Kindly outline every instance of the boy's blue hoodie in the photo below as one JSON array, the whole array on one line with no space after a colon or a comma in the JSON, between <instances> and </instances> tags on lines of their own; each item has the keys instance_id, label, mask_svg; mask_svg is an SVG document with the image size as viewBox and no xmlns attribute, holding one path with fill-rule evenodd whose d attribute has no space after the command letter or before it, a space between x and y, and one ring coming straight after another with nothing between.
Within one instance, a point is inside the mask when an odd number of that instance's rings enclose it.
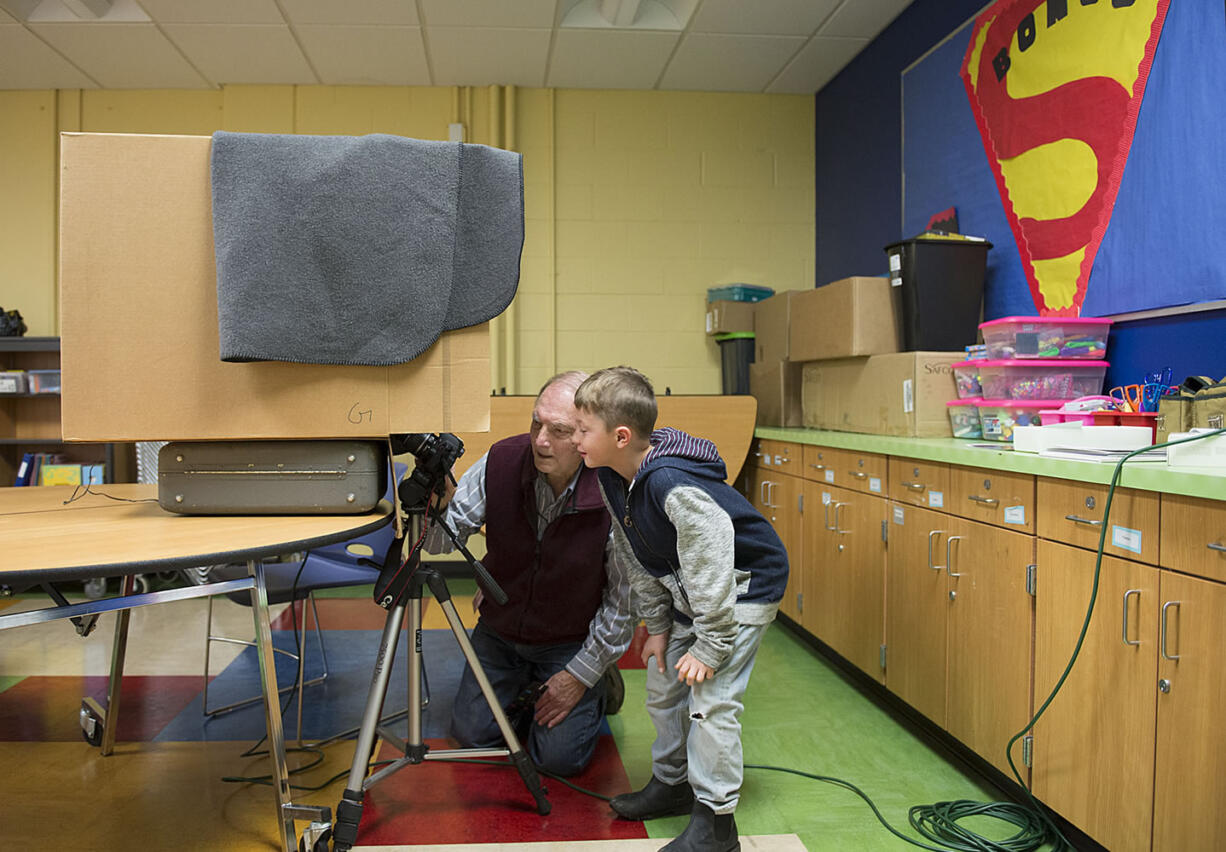
<instances>
[{"instance_id":1,"label":"boy's blue hoodie","mask_svg":"<svg viewBox=\"0 0 1226 852\"><path fill-rule=\"evenodd\" d=\"M650 634L667 632L674 620L694 624L696 639L689 653L715 670L727 659L740 624L768 624L774 617L787 585L788 565L786 550L772 527L742 495L725 482L726 468L713 443L667 427L651 433L651 448L630 485L610 467L599 470L601 489L612 516L616 554L629 564L635 613L644 618Z\"/></svg>"}]
</instances>

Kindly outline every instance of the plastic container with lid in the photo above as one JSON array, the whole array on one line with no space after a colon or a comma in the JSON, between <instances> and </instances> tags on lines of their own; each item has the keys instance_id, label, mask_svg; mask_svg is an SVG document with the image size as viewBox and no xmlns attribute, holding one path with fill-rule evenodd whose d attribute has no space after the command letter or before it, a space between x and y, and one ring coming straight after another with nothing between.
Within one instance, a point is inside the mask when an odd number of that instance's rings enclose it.
<instances>
[{"instance_id":1,"label":"plastic container with lid","mask_svg":"<svg viewBox=\"0 0 1226 852\"><path fill-rule=\"evenodd\" d=\"M1023 317L1013 316L981 323L979 327L990 359L1039 358L1056 359L1100 359L1105 357L1111 320L1097 318Z\"/></svg>"},{"instance_id":2,"label":"plastic container with lid","mask_svg":"<svg viewBox=\"0 0 1226 852\"><path fill-rule=\"evenodd\" d=\"M707 302L722 301L732 301L759 302L775 294L774 289L769 287L741 283L707 289Z\"/></svg>"},{"instance_id":3,"label":"plastic container with lid","mask_svg":"<svg viewBox=\"0 0 1226 852\"><path fill-rule=\"evenodd\" d=\"M962 362L952 365L952 370L977 368L982 397L993 399L1068 399L1101 394L1108 362L1071 359L997 359L977 362Z\"/></svg>"},{"instance_id":4,"label":"plastic container with lid","mask_svg":"<svg viewBox=\"0 0 1226 852\"><path fill-rule=\"evenodd\" d=\"M1060 408L1067 400L1033 400L981 399L978 404L982 435L983 439L1004 442L1012 442L1014 428L1020 426L1041 426L1041 411Z\"/></svg>"},{"instance_id":5,"label":"plastic container with lid","mask_svg":"<svg viewBox=\"0 0 1226 852\"><path fill-rule=\"evenodd\" d=\"M950 401L946 403L953 437L979 439L982 435L978 406L983 401L978 398L964 398Z\"/></svg>"},{"instance_id":6,"label":"plastic container with lid","mask_svg":"<svg viewBox=\"0 0 1226 852\"><path fill-rule=\"evenodd\" d=\"M956 388L959 399L969 399L983 396L982 395L979 367L982 362L977 360L969 360L953 364L951 368L955 378Z\"/></svg>"},{"instance_id":7,"label":"plastic container with lid","mask_svg":"<svg viewBox=\"0 0 1226 852\"><path fill-rule=\"evenodd\" d=\"M1143 426L1151 429L1151 442L1157 443L1157 420L1158 414L1154 412L1094 411L1092 415L1092 424L1098 426Z\"/></svg>"}]
</instances>

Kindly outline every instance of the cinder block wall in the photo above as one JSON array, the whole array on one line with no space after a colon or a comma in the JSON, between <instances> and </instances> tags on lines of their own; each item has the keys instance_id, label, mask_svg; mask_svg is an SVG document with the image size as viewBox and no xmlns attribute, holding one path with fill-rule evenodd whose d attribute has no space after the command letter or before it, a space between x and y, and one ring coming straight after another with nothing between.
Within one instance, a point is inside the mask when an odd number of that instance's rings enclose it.
<instances>
[{"instance_id":1,"label":"cinder block wall","mask_svg":"<svg viewBox=\"0 0 1226 852\"><path fill-rule=\"evenodd\" d=\"M465 122L468 141L508 145L525 154L526 235L519 293L511 310L495 322L491 388L531 394L552 371L630 363L643 369L660 388L679 393L719 393L719 349L703 332L703 303L707 287L736 282L763 284L782 290L814 286L814 125L812 97L702 93L473 88L228 86L216 91L0 91L0 307L21 309L34 335L57 335L56 224L58 133L62 131L209 134L218 129L258 132L337 134L389 133L445 140L449 122Z\"/></svg>"}]
</instances>

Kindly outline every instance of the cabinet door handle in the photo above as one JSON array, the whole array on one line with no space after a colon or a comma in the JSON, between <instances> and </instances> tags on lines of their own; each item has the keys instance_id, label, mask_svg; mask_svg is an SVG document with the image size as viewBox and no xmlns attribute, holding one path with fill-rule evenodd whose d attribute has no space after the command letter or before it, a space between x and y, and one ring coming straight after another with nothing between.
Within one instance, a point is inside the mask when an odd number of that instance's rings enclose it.
<instances>
[{"instance_id":1,"label":"cabinet door handle","mask_svg":"<svg viewBox=\"0 0 1226 852\"><path fill-rule=\"evenodd\" d=\"M828 531L833 531L837 528L829 524L829 513L830 503L828 502L823 503L824 509L824 528Z\"/></svg>"},{"instance_id":2,"label":"cabinet door handle","mask_svg":"<svg viewBox=\"0 0 1226 852\"><path fill-rule=\"evenodd\" d=\"M759 498L764 508L768 506L766 495L767 480L763 480L760 484L760 491Z\"/></svg>"},{"instance_id":3,"label":"cabinet door handle","mask_svg":"<svg viewBox=\"0 0 1226 852\"><path fill-rule=\"evenodd\" d=\"M1065 519L1075 523L1084 524L1095 527L1102 527L1102 520L1096 519L1084 518L1073 514L1065 515Z\"/></svg>"},{"instance_id":4,"label":"cabinet door handle","mask_svg":"<svg viewBox=\"0 0 1226 852\"><path fill-rule=\"evenodd\" d=\"M1206 548L1219 552L1226 553L1226 546L1216 543L1208 543Z\"/></svg>"},{"instance_id":5,"label":"cabinet door handle","mask_svg":"<svg viewBox=\"0 0 1226 852\"><path fill-rule=\"evenodd\" d=\"M1141 596L1141 590L1137 589L1131 589L1126 591L1123 597L1123 614L1122 633L1123 643L1127 646L1141 646L1141 640L1129 640L1128 633L1129 598L1133 595Z\"/></svg>"},{"instance_id":6,"label":"cabinet door handle","mask_svg":"<svg viewBox=\"0 0 1226 852\"><path fill-rule=\"evenodd\" d=\"M860 471L848 471L849 475L862 480L867 477L867 473Z\"/></svg>"},{"instance_id":7,"label":"cabinet door handle","mask_svg":"<svg viewBox=\"0 0 1226 852\"><path fill-rule=\"evenodd\" d=\"M778 483L772 481L768 481L767 496L768 505L773 509L778 508L777 504L774 503L774 490Z\"/></svg>"},{"instance_id":8,"label":"cabinet door handle","mask_svg":"<svg viewBox=\"0 0 1226 852\"><path fill-rule=\"evenodd\" d=\"M926 485L922 483L912 482L902 482L901 485L908 489L918 491L923 491L926 489Z\"/></svg>"},{"instance_id":9,"label":"cabinet door handle","mask_svg":"<svg viewBox=\"0 0 1226 852\"><path fill-rule=\"evenodd\" d=\"M818 471L822 471L826 469L825 465L818 464L814 463L810 463L810 467Z\"/></svg>"},{"instance_id":10,"label":"cabinet door handle","mask_svg":"<svg viewBox=\"0 0 1226 852\"><path fill-rule=\"evenodd\" d=\"M840 526L840 510L848 504L839 502L835 502L834 507L834 531L839 534L846 534L851 531L842 529Z\"/></svg>"},{"instance_id":11,"label":"cabinet door handle","mask_svg":"<svg viewBox=\"0 0 1226 852\"><path fill-rule=\"evenodd\" d=\"M959 536L948 536L946 546L946 561L945 570L949 577L959 577L963 574L951 570L952 559L951 552L951 545L956 541L961 541L963 537Z\"/></svg>"},{"instance_id":12,"label":"cabinet door handle","mask_svg":"<svg viewBox=\"0 0 1226 852\"><path fill-rule=\"evenodd\" d=\"M984 497L977 495L969 495L967 499L988 506L995 506L999 504L999 500L995 498Z\"/></svg>"},{"instance_id":13,"label":"cabinet door handle","mask_svg":"<svg viewBox=\"0 0 1226 852\"><path fill-rule=\"evenodd\" d=\"M928 535L928 567L933 570L940 571L944 569L944 566L938 566L933 564L933 538L938 535L945 534L947 531L939 530L931 530Z\"/></svg>"},{"instance_id":14,"label":"cabinet door handle","mask_svg":"<svg viewBox=\"0 0 1226 852\"><path fill-rule=\"evenodd\" d=\"M1175 661L1181 659L1179 654L1172 655L1168 653L1167 648L1168 622L1168 609L1173 606L1179 608L1181 601L1169 601L1164 603L1161 612L1161 622L1160 645L1161 656L1166 660Z\"/></svg>"}]
</instances>

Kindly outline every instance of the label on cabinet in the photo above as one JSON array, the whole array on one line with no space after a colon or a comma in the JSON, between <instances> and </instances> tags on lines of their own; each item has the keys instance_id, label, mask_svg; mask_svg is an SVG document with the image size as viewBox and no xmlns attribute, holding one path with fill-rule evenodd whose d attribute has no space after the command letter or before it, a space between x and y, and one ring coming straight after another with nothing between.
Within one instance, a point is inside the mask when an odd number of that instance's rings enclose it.
<instances>
[{"instance_id":1,"label":"label on cabinet","mask_svg":"<svg viewBox=\"0 0 1226 852\"><path fill-rule=\"evenodd\" d=\"M882 487L881 478L871 477L869 479L869 491L876 493L881 493Z\"/></svg>"},{"instance_id":2,"label":"label on cabinet","mask_svg":"<svg viewBox=\"0 0 1226 852\"><path fill-rule=\"evenodd\" d=\"M1130 551L1135 554L1141 554L1142 545L1142 534L1140 530L1130 529L1115 525L1112 525L1112 545L1119 548Z\"/></svg>"},{"instance_id":3,"label":"label on cabinet","mask_svg":"<svg viewBox=\"0 0 1226 852\"><path fill-rule=\"evenodd\" d=\"M904 509L900 506L895 506L893 509L893 522L897 525L904 525Z\"/></svg>"},{"instance_id":4,"label":"label on cabinet","mask_svg":"<svg viewBox=\"0 0 1226 852\"><path fill-rule=\"evenodd\" d=\"M939 491L928 491L928 506L935 508L943 508L943 492Z\"/></svg>"},{"instance_id":5,"label":"label on cabinet","mask_svg":"<svg viewBox=\"0 0 1226 852\"><path fill-rule=\"evenodd\" d=\"M832 500L831 494L828 492L822 492L821 498L823 505L829 505Z\"/></svg>"},{"instance_id":6,"label":"label on cabinet","mask_svg":"<svg viewBox=\"0 0 1226 852\"><path fill-rule=\"evenodd\" d=\"M827 469L824 473L826 483L833 483L835 474L833 470Z\"/></svg>"},{"instance_id":7,"label":"label on cabinet","mask_svg":"<svg viewBox=\"0 0 1226 852\"><path fill-rule=\"evenodd\" d=\"M1005 507L1004 513L1004 522L1010 524L1016 524L1023 525L1026 523L1025 516L1025 506L1023 505Z\"/></svg>"}]
</instances>

